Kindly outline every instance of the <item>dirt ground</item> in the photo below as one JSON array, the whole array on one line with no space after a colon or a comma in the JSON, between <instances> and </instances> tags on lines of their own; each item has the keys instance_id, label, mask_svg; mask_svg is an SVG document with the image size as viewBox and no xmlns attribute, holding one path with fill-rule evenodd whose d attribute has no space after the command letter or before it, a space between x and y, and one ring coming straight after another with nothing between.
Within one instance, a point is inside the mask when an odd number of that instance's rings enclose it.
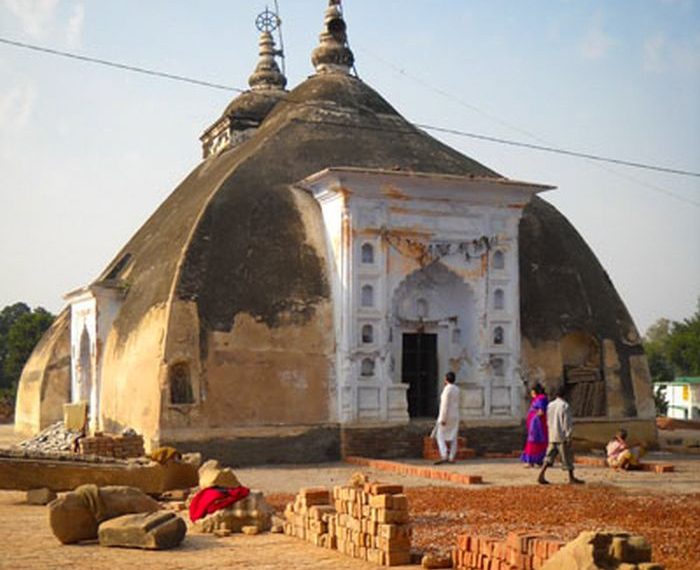
<instances>
[{"instance_id":1,"label":"dirt ground","mask_svg":"<svg viewBox=\"0 0 700 570\"><path fill-rule=\"evenodd\" d=\"M700 456L655 454L648 458L676 464L676 473L616 472L601 468L582 466L576 473L588 483L580 488L562 484L566 476L559 470L551 470L549 488L535 485L536 473L521 466L517 460L470 460L444 469L483 476L484 485L458 486L444 482L404 476L342 464L276 466L236 469L242 484L264 491L272 505L279 508L301 487L344 484L355 471L362 470L373 479L401 483L407 488L414 527L414 546L422 550L448 550L459 532L472 531L491 536L504 536L509 530L545 530L565 539L573 538L581 529L614 528L644 534L653 544L655 561L666 564L667 570L700 570ZM266 534L250 537L238 535L220 539L206 535L188 534L182 547L174 551L156 552L102 548L94 544L63 546L52 535L48 525L46 508L25 505L24 493L0 490L0 569L51 568L89 568L114 570L139 566L150 568L191 569L219 567L269 569L274 570L329 569L369 570L375 566L280 535ZM0 426L0 446L16 441L16 437L4 426Z\"/></svg>"}]
</instances>

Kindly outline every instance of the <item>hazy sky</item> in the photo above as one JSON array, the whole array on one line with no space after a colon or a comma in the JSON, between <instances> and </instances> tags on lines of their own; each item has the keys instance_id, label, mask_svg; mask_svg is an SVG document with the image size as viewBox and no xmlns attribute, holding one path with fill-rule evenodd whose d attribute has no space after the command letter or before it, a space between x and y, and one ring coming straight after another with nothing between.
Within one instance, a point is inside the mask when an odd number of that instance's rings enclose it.
<instances>
[{"instance_id":1,"label":"hazy sky","mask_svg":"<svg viewBox=\"0 0 700 570\"><path fill-rule=\"evenodd\" d=\"M350 42L356 56L358 73L411 121L700 172L700 0L557 1L441 0L346 0L344 4ZM217 118L234 94L53 57L0 44L0 307L20 300L58 312L63 305L62 295L91 281L200 159L199 134ZM700 291L700 179L605 165L461 137L439 135L447 143L508 177L556 185L559 189L544 195L568 217L600 258L642 332L660 316L678 320L693 314ZM256 14L265 8L265 0L0 0L0 37L245 88L257 59ZM321 28L325 0L280 0L289 86L295 86L312 72L310 56Z\"/></svg>"}]
</instances>

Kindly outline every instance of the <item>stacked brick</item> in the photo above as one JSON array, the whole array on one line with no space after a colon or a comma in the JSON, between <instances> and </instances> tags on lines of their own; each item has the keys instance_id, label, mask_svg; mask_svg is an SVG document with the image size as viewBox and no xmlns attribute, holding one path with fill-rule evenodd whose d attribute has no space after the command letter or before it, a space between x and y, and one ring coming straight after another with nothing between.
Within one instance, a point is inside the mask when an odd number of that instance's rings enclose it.
<instances>
[{"instance_id":1,"label":"stacked brick","mask_svg":"<svg viewBox=\"0 0 700 570\"><path fill-rule=\"evenodd\" d=\"M674 464L653 462L642 462L637 468L638 470L657 473L659 474L673 472L676 470ZM608 467L606 459L601 457L581 456L576 456L575 461L576 464L599 467Z\"/></svg>"},{"instance_id":2,"label":"stacked brick","mask_svg":"<svg viewBox=\"0 0 700 570\"><path fill-rule=\"evenodd\" d=\"M337 513L331 503L331 495L327 488L320 487L302 488L296 497L294 502L286 505L285 512L285 521L284 528L285 534L309 541L314 545L332 549L336 548L335 536L329 532L329 528L332 524L331 518Z\"/></svg>"},{"instance_id":3,"label":"stacked brick","mask_svg":"<svg viewBox=\"0 0 700 570\"><path fill-rule=\"evenodd\" d=\"M513 532L508 534L506 541L496 538L466 534L458 536L457 545L452 554L454 568L465 570L538 570L542 568L548 559L564 547L565 543L552 536L540 533L522 532Z\"/></svg>"},{"instance_id":4,"label":"stacked brick","mask_svg":"<svg viewBox=\"0 0 700 570\"><path fill-rule=\"evenodd\" d=\"M95 434L97 435L80 438L78 441L78 453L82 455L95 455L120 459L124 459L134 457L140 457L144 455L144 444L142 435L120 435L112 436L101 434Z\"/></svg>"},{"instance_id":5,"label":"stacked brick","mask_svg":"<svg viewBox=\"0 0 700 570\"><path fill-rule=\"evenodd\" d=\"M436 439L429 437L424 437L423 442L423 458L429 460L437 460L441 459ZM473 449L467 448L467 441L465 437L458 436L457 443L457 450L456 459L461 460L470 459L476 457L476 451Z\"/></svg>"},{"instance_id":6,"label":"stacked brick","mask_svg":"<svg viewBox=\"0 0 700 570\"><path fill-rule=\"evenodd\" d=\"M352 557L361 559L378 565L393 566L411 563L411 529L409 524L408 502L401 486L364 481L360 484L356 480L356 484L333 487L332 495L326 488L309 488L301 490L293 503L288 504L285 513L285 533L308 541L317 546L333 549Z\"/></svg>"},{"instance_id":7,"label":"stacked brick","mask_svg":"<svg viewBox=\"0 0 700 570\"><path fill-rule=\"evenodd\" d=\"M481 475L471 475L458 472L411 464L352 456L344 458L347 463L403 475L447 481L454 483L467 485L484 483Z\"/></svg>"}]
</instances>

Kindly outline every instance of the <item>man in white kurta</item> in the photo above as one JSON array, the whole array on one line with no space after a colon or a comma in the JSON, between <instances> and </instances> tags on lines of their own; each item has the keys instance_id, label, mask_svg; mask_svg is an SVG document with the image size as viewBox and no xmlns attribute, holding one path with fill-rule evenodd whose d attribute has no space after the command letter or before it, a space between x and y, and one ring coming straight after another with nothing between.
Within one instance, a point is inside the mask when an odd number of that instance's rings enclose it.
<instances>
[{"instance_id":1,"label":"man in white kurta","mask_svg":"<svg viewBox=\"0 0 700 570\"><path fill-rule=\"evenodd\" d=\"M440 464L447 462L454 462L457 451L457 442L459 426L459 414L460 392L459 388L455 384L455 374L452 372L447 372L445 379L445 385L441 395L436 437L441 459L435 463ZM447 446L449 442L449 455Z\"/></svg>"}]
</instances>

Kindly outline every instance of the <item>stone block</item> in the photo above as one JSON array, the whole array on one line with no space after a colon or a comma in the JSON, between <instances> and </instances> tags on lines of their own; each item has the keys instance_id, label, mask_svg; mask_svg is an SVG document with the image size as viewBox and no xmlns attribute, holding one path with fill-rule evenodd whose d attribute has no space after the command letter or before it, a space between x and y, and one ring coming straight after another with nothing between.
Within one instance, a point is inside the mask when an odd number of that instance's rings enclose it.
<instances>
[{"instance_id":1,"label":"stone block","mask_svg":"<svg viewBox=\"0 0 700 570\"><path fill-rule=\"evenodd\" d=\"M107 521L100 524L98 532L100 545L104 546L161 550L175 548L181 543L185 536L187 528L184 520L172 512L163 511L157 512L125 515Z\"/></svg>"},{"instance_id":2,"label":"stone block","mask_svg":"<svg viewBox=\"0 0 700 570\"><path fill-rule=\"evenodd\" d=\"M623 568L626 563L631 568L637 568L637 563L645 563L651 561L651 546L642 536L633 536L623 532L582 532L577 538L567 544L555 554L542 566L542 570L555 570L563 568L595 569L603 567Z\"/></svg>"},{"instance_id":3,"label":"stone block","mask_svg":"<svg viewBox=\"0 0 700 570\"><path fill-rule=\"evenodd\" d=\"M57 498L57 494L53 491L47 488L36 489L28 490L26 494L26 500L28 504L35 505L46 505L52 501Z\"/></svg>"},{"instance_id":4,"label":"stone block","mask_svg":"<svg viewBox=\"0 0 700 570\"><path fill-rule=\"evenodd\" d=\"M74 403L63 403L63 419L64 425L67 430L77 431L81 431L86 427L88 415L87 413L88 407L88 401L81 401Z\"/></svg>"},{"instance_id":5,"label":"stone block","mask_svg":"<svg viewBox=\"0 0 700 570\"><path fill-rule=\"evenodd\" d=\"M199 487L202 489L214 486L229 487L237 487L241 484L230 467L222 467L217 460L209 460L202 465L199 469Z\"/></svg>"},{"instance_id":6,"label":"stone block","mask_svg":"<svg viewBox=\"0 0 700 570\"><path fill-rule=\"evenodd\" d=\"M153 512L161 509L159 503L138 489L129 487L111 486L99 488L94 485L84 485L49 503L49 522L53 533L60 542L67 544L98 538L98 526L101 522L127 514Z\"/></svg>"}]
</instances>

